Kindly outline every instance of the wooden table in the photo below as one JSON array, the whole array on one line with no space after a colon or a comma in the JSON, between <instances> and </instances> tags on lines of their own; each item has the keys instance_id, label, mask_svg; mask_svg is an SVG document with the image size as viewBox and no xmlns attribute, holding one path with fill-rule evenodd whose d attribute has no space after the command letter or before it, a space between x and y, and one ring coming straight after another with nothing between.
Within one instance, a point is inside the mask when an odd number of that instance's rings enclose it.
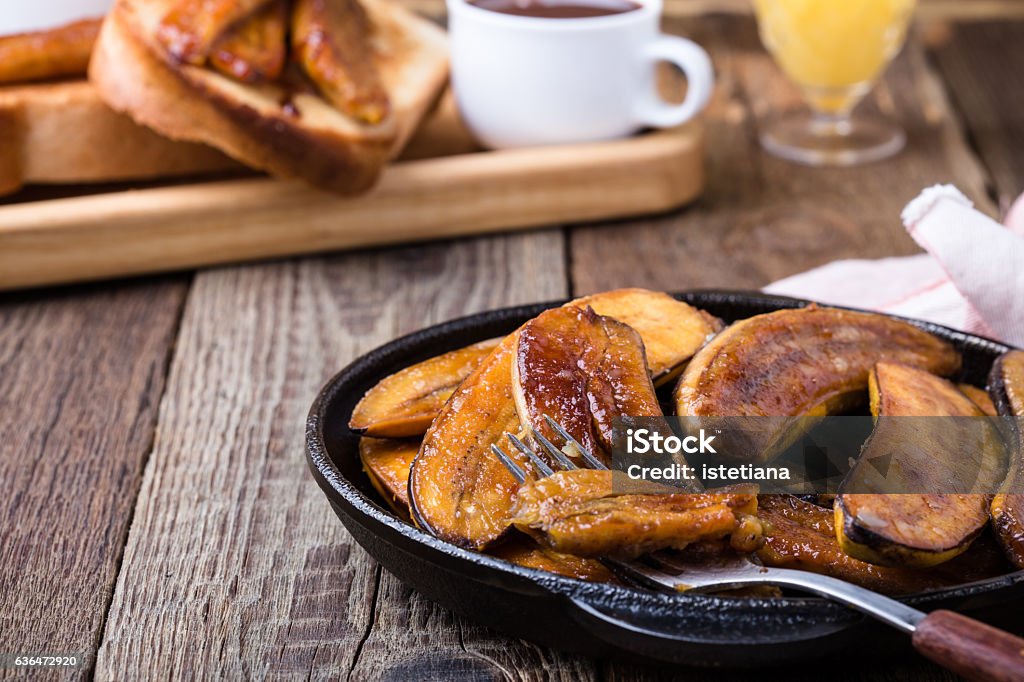
<instances>
[{"instance_id":1,"label":"wooden table","mask_svg":"<svg viewBox=\"0 0 1024 682\"><path fill-rule=\"evenodd\" d=\"M836 258L910 254L916 248L899 226L899 211L923 186L952 181L994 215L1024 186L1024 23L993 22L923 25L869 104L897 117L909 131L909 149L893 161L851 170L808 170L764 156L756 142L757 128L768 114L799 101L762 50L748 17L711 16L668 21L669 29L698 39L712 51L721 80L707 118L710 184L700 203L671 215L596 225L555 226L529 233L283 261L117 283L2 295L0 308L0 652L85 652L88 662L80 676L107 679L158 677L580 680L743 679L700 671L652 671L589 659L506 638L427 602L374 564L341 527L305 468L302 422L315 392L332 373L358 355L402 333L474 311L631 285L671 290L699 287L751 288ZM917 660L876 662L859 652L829 670L830 679L944 679L949 676ZM784 672L785 679L822 679L819 664Z\"/></svg>"}]
</instances>

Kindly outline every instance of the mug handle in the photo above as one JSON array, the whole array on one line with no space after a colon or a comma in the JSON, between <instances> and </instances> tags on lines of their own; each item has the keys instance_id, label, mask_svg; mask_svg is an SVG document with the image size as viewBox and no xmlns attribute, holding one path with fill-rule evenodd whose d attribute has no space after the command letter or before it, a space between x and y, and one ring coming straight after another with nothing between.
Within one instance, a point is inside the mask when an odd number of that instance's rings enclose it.
<instances>
[{"instance_id":1,"label":"mug handle","mask_svg":"<svg viewBox=\"0 0 1024 682\"><path fill-rule=\"evenodd\" d=\"M681 37L661 35L643 49L643 59L650 62L651 67L662 61L672 63L682 70L687 80L688 86L687 94L683 102L676 104L664 102L655 90L639 104L636 113L639 124L659 128L666 128L680 125L697 115L708 104L714 85L714 75L710 58L704 49L692 41Z\"/></svg>"}]
</instances>

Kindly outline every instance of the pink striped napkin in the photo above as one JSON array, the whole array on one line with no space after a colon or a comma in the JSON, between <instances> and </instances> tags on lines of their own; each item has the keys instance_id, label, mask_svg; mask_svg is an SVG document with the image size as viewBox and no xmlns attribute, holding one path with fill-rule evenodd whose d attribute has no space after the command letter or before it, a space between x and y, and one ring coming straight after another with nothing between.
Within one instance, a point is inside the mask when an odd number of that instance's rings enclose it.
<instances>
[{"instance_id":1,"label":"pink striped napkin","mask_svg":"<svg viewBox=\"0 0 1024 682\"><path fill-rule=\"evenodd\" d=\"M1002 225L974 208L972 203L952 185L927 188L903 210L902 219L907 231L927 253L910 257L875 260L842 260L778 281L765 288L765 292L817 300L826 303L871 309L930 321L1000 340L1024 348L1024 195L1017 200Z\"/></svg>"}]
</instances>

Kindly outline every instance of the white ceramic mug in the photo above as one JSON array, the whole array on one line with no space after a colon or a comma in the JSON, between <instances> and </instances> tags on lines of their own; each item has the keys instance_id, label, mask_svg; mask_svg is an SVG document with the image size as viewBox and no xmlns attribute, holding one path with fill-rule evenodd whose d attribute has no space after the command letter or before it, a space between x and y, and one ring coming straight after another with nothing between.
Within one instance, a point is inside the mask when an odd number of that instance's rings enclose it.
<instances>
[{"instance_id":1,"label":"white ceramic mug","mask_svg":"<svg viewBox=\"0 0 1024 682\"><path fill-rule=\"evenodd\" d=\"M493 149L602 140L626 136L644 127L674 127L694 117L707 103L713 88L713 72L708 54L692 41L659 33L661 0L640 0L637 9L616 14L583 18L544 18L506 14L475 6L466 0L447 0L452 58L452 83L462 118L480 142ZM677 65L687 77L689 91L681 104L663 102L656 91L656 63L664 61Z\"/></svg>"}]
</instances>

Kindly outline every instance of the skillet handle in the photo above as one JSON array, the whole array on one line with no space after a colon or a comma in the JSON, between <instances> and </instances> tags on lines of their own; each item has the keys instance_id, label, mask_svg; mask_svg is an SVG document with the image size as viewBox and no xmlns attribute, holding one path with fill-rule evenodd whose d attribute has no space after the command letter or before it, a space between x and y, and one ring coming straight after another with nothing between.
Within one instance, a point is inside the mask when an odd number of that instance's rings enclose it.
<instances>
[{"instance_id":1,"label":"skillet handle","mask_svg":"<svg viewBox=\"0 0 1024 682\"><path fill-rule=\"evenodd\" d=\"M938 610L931 613L918 624L912 638L915 649L924 656L967 679L988 682L1024 682L1024 640L1013 635L962 615L946 610Z\"/></svg>"}]
</instances>

